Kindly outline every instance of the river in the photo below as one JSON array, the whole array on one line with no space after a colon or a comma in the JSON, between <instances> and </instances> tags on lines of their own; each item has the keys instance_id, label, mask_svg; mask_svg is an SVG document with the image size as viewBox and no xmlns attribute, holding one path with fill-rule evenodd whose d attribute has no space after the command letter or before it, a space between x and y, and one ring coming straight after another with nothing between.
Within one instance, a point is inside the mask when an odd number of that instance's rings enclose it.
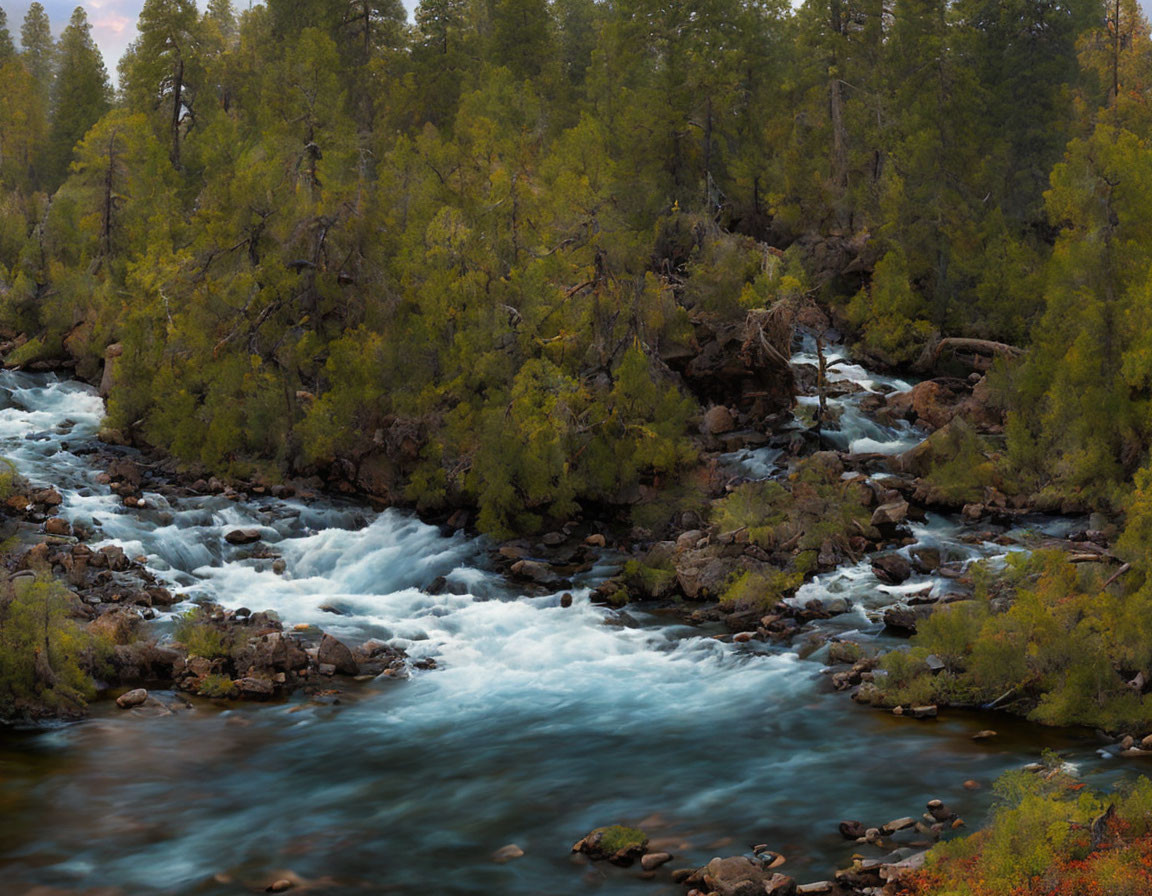
<instances>
[{"instance_id":1,"label":"river","mask_svg":"<svg viewBox=\"0 0 1152 896\"><path fill-rule=\"evenodd\" d=\"M779 644L724 644L702 631L629 607L627 619L589 602L587 586L563 609L558 595L526 598L485 567L485 543L459 535L450 537L400 511L375 512L335 501L261 500L239 503L217 496L170 502L147 493L147 510L129 510L102 484L85 450L98 429L103 404L90 388L47 375L2 372L0 376L0 449L33 483L56 486L65 497L62 516L86 523L189 597L207 596L228 607L276 610L287 624L313 623L351 642L374 636L436 661L437 668L351 686L334 705L307 700L222 707L198 700L187 710L159 716L119 711L110 700L97 701L86 722L32 731L0 731L0 892L124 894L225 894L249 892L287 875L316 893L557 894L680 894L665 872L646 882L636 870L589 864L569 857L569 846L594 826L637 822L685 868L762 843L789 858L782 870L802 881L826 878L858 848L841 840L836 823L849 817L873 824L920 812L931 798L942 798L973 824L985 817L995 777L1054 748L1101 781L1113 773L1086 733L1039 729L1005 717L953 712L922 723L860 707L828 687L819 652L805 659ZM863 641L886 640L877 613L911 590L944 583L919 575L900 588L882 586L866 563L822 576L804 587L799 599L835 592L853 600L854 610L825 624L830 631ZM843 430L828 437L843 448L896 453L921 437L911 427L887 428L865 416L850 395L836 399ZM969 558L1004 553L1003 546L966 544L959 520L931 517L914 528L917 537ZM282 575L223 540L226 530L256 525L287 564ZM780 453L763 449L727 458L745 475L775 475ZM832 374L871 389L898 389L908 385L844 364ZM421 590L442 574L462 593L431 596ZM526 851L522 858L500 865L490 855L510 842ZM1001 732L993 741L972 742L971 734L989 726ZM1059 531L1062 521L1033 520L1028 525Z\"/></svg>"}]
</instances>

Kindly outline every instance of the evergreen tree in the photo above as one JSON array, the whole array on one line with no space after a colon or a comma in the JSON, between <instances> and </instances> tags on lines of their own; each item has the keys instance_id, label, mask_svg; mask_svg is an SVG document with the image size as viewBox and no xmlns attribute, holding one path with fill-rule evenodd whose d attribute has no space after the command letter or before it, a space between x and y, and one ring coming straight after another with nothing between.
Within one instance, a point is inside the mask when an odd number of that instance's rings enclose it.
<instances>
[{"instance_id":1,"label":"evergreen tree","mask_svg":"<svg viewBox=\"0 0 1152 896\"><path fill-rule=\"evenodd\" d=\"M0 65L15 55L15 49L10 32L8 28L7 18L7 14L3 8L0 8Z\"/></svg>"},{"instance_id":2,"label":"evergreen tree","mask_svg":"<svg viewBox=\"0 0 1152 896\"><path fill-rule=\"evenodd\" d=\"M62 181L75 145L95 122L111 107L111 90L101 54L91 37L91 28L83 7L77 7L61 37L57 51L58 69L53 89L52 120L48 151L51 159L52 182Z\"/></svg>"},{"instance_id":3,"label":"evergreen tree","mask_svg":"<svg viewBox=\"0 0 1152 896\"><path fill-rule=\"evenodd\" d=\"M30 5L21 28L22 59L35 82L42 101L47 105L50 98L55 66L55 44L49 19L41 3L35 0Z\"/></svg>"},{"instance_id":4,"label":"evergreen tree","mask_svg":"<svg viewBox=\"0 0 1152 896\"><path fill-rule=\"evenodd\" d=\"M186 134L195 124L199 88L202 80L200 52L202 39L200 19L193 0L145 0L137 25L139 35L120 62L122 87L131 107L154 114L158 134L165 133L172 165L179 170L182 166L182 145Z\"/></svg>"}]
</instances>

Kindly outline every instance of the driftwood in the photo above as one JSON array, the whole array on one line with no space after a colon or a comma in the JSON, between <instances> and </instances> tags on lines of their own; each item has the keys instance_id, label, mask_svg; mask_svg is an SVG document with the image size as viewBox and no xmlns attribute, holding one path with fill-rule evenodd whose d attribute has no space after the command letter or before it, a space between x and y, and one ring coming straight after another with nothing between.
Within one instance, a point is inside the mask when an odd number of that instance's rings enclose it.
<instances>
[{"instance_id":1,"label":"driftwood","mask_svg":"<svg viewBox=\"0 0 1152 896\"><path fill-rule=\"evenodd\" d=\"M1103 585L1103 589L1106 589L1117 581L1123 575L1130 571L1131 567L1131 563L1124 563L1117 571L1114 575L1109 578Z\"/></svg>"},{"instance_id":2,"label":"driftwood","mask_svg":"<svg viewBox=\"0 0 1152 896\"><path fill-rule=\"evenodd\" d=\"M1090 827L1091 845L1091 849L1094 851L1100 848L1107 836L1109 824L1115 817L1115 804L1110 804L1105 812L1102 813L1092 820Z\"/></svg>"},{"instance_id":3,"label":"driftwood","mask_svg":"<svg viewBox=\"0 0 1152 896\"><path fill-rule=\"evenodd\" d=\"M1024 354L1023 350L1015 346L990 340L956 337L949 337L927 345L914 366L916 370L923 372L934 370L943 355L947 353L977 372L986 372L997 358L1016 360Z\"/></svg>"}]
</instances>

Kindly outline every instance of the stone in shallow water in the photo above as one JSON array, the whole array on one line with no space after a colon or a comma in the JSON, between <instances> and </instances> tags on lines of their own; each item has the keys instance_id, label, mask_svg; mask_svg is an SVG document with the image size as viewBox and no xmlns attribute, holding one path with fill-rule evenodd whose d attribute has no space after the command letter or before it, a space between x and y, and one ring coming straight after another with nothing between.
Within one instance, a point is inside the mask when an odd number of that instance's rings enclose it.
<instances>
[{"instance_id":1,"label":"stone in shallow water","mask_svg":"<svg viewBox=\"0 0 1152 896\"><path fill-rule=\"evenodd\" d=\"M523 857L525 853L523 849L515 844L508 844L495 851L492 856L493 861L501 864Z\"/></svg>"},{"instance_id":2,"label":"stone in shallow water","mask_svg":"<svg viewBox=\"0 0 1152 896\"><path fill-rule=\"evenodd\" d=\"M646 871L652 871L672 860L672 855L662 852L645 854L641 859L641 868Z\"/></svg>"},{"instance_id":3,"label":"stone in shallow water","mask_svg":"<svg viewBox=\"0 0 1152 896\"><path fill-rule=\"evenodd\" d=\"M142 705L148 700L148 690L140 688L129 691L117 698L117 705L121 708L126 709Z\"/></svg>"}]
</instances>

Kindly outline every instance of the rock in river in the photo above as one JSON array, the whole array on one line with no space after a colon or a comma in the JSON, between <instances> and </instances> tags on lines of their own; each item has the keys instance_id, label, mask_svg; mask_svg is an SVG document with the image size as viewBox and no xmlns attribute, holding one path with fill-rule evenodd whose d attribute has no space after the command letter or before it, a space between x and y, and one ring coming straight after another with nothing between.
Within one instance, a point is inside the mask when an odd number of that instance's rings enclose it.
<instances>
[{"instance_id":1,"label":"rock in river","mask_svg":"<svg viewBox=\"0 0 1152 896\"><path fill-rule=\"evenodd\" d=\"M231 530L225 535L225 539L229 544L236 545L245 545L254 543L260 540L261 536L261 531L257 528L244 528Z\"/></svg>"},{"instance_id":2,"label":"rock in river","mask_svg":"<svg viewBox=\"0 0 1152 896\"><path fill-rule=\"evenodd\" d=\"M632 865L635 860L647 851L648 837L642 830L618 825L614 825L594 830L572 847L572 852L579 852L594 860L607 860L615 864L626 867Z\"/></svg>"},{"instance_id":3,"label":"rock in river","mask_svg":"<svg viewBox=\"0 0 1152 896\"><path fill-rule=\"evenodd\" d=\"M126 709L142 705L147 701L149 695L147 689L139 688L126 692L117 698L117 704L121 709Z\"/></svg>"},{"instance_id":4,"label":"rock in river","mask_svg":"<svg viewBox=\"0 0 1152 896\"><path fill-rule=\"evenodd\" d=\"M334 666L336 672L345 675L357 675L359 671L359 666L349 648L340 641L325 632L322 638L317 655L317 664Z\"/></svg>"},{"instance_id":5,"label":"rock in river","mask_svg":"<svg viewBox=\"0 0 1152 896\"><path fill-rule=\"evenodd\" d=\"M492 856L492 860L500 865L524 856L524 850L516 844L509 844L495 851Z\"/></svg>"},{"instance_id":6,"label":"rock in river","mask_svg":"<svg viewBox=\"0 0 1152 896\"><path fill-rule=\"evenodd\" d=\"M908 516L909 506L906 501L901 499L878 506L873 513L871 520L871 526L894 526L904 522Z\"/></svg>"},{"instance_id":7,"label":"rock in river","mask_svg":"<svg viewBox=\"0 0 1152 896\"><path fill-rule=\"evenodd\" d=\"M872 559L872 572L882 581L889 584L901 584L911 576L912 571L910 562L899 554L892 553L877 556Z\"/></svg>"}]
</instances>

